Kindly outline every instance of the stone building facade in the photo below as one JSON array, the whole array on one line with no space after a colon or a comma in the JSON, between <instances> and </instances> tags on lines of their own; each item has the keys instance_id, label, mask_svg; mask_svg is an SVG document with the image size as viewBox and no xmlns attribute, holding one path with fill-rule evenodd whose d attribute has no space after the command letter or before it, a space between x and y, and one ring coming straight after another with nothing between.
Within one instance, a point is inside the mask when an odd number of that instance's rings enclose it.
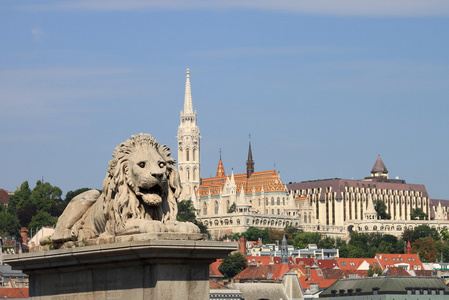
<instances>
[{"instance_id":1,"label":"stone building facade","mask_svg":"<svg viewBox=\"0 0 449 300\"><path fill-rule=\"evenodd\" d=\"M337 178L286 184L290 194L295 199L295 203L299 210L297 215L302 221L301 226L307 231L318 231L326 235L347 237L351 231L366 232L379 232L388 233L399 237L405 229L412 229L424 223L439 230L449 226L447 219L447 211L440 202L437 206L433 205L424 185L418 184L408 184L405 180L395 179L389 179L387 169L379 155L369 176L362 180L350 180ZM377 199L384 202L391 220L379 220L373 204ZM429 220L411 220L410 214L414 208L420 208L429 216Z\"/></svg>"},{"instance_id":2,"label":"stone building facade","mask_svg":"<svg viewBox=\"0 0 449 300\"><path fill-rule=\"evenodd\" d=\"M221 157L218 164L216 176L209 178L203 178L201 184L192 199L197 210L197 218L207 226L212 236L218 238L236 232L244 232L250 227L282 229L288 226L300 226L297 216L297 209L285 186L276 171L272 170L268 171L254 172L254 162L252 157L251 142L249 147L246 173L226 175ZM231 211L232 204L235 204L235 209Z\"/></svg>"}]
</instances>

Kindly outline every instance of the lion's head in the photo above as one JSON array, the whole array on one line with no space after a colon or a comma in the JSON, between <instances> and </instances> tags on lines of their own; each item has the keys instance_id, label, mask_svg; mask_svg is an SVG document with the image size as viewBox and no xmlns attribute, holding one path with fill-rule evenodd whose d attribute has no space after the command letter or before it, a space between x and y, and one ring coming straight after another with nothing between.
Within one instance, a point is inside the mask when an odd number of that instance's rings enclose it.
<instances>
[{"instance_id":1,"label":"lion's head","mask_svg":"<svg viewBox=\"0 0 449 300\"><path fill-rule=\"evenodd\" d=\"M177 210L177 199L181 192L181 185L178 171L174 165L175 161L170 155L170 149L164 145L160 146L150 134L138 134L116 147L113 158L109 163L108 173L103 183L103 190L106 205L103 209L108 216L106 231L114 232L117 228L124 227L127 220L132 219L158 220L164 222L171 220L176 220ZM117 226L116 229L109 227Z\"/></svg>"}]
</instances>

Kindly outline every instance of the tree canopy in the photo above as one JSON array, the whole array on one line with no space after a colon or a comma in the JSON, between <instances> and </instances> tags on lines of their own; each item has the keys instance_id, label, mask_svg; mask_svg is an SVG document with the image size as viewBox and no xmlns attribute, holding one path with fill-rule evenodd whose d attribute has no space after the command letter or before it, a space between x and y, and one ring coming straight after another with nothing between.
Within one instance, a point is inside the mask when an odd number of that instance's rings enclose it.
<instances>
[{"instance_id":1,"label":"tree canopy","mask_svg":"<svg viewBox=\"0 0 449 300\"><path fill-rule=\"evenodd\" d=\"M206 225L196 219L195 210L192 200L183 200L178 202L178 209L177 220L181 222L189 222L193 223L199 227L201 232L202 233L206 233L209 237L210 235Z\"/></svg>"},{"instance_id":2,"label":"tree canopy","mask_svg":"<svg viewBox=\"0 0 449 300\"><path fill-rule=\"evenodd\" d=\"M237 252L233 253L232 253L222 260L222 262L219 267L219 271L226 277L224 278L231 278L235 276L242 271L248 267L248 264L246 259L245 256Z\"/></svg>"},{"instance_id":3,"label":"tree canopy","mask_svg":"<svg viewBox=\"0 0 449 300\"><path fill-rule=\"evenodd\" d=\"M387 207L384 201L380 200L374 200L373 202L374 206L379 218L388 220L391 219L391 215L387 213Z\"/></svg>"}]
</instances>

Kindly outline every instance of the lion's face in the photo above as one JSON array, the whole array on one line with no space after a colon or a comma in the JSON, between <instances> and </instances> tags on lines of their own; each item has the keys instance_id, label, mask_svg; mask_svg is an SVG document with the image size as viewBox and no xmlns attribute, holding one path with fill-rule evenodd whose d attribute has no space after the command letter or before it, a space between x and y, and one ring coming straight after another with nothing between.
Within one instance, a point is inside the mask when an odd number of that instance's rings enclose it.
<instances>
[{"instance_id":1,"label":"lion's face","mask_svg":"<svg viewBox=\"0 0 449 300\"><path fill-rule=\"evenodd\" d=\"M151 147L136 147L136 149L129 154L128 163L128 184L139 200L150 206L160 206L167 190L167 164L165 160L155 148L150 146Z\"/></svg>"}]
</instances>

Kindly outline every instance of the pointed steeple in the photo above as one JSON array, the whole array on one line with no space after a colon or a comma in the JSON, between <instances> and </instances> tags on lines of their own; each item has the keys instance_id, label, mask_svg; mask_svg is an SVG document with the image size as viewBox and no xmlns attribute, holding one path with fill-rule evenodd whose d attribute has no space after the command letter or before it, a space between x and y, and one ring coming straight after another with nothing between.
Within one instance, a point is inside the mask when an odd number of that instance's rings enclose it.
<instances>
[{"instance_id":1,"label":"pointed steeple","mask_svg":"<svg viewBox=\"0 0 449 300\"><path fill-rule=\"evenodd\" d=\"M218 165L216 175L216 177L226 177L225 172L223 164L221 157L221 148L220 150L220 156Z\"/></svg>"},{"instance_id":2,"label":"pointed steeple","mask_svg":"<svg viewBox=\"0 0 449 300\"><path fill-rule=\"evenodd\" d=\"M191 91L190 78L190 73L189 68L187 68L186 73L185 95L184 104L184 109L183 113L186 114L193 114L193 108Z\"/></svg>"},{"instance_id":3,"label":"pointed steeple","mask_svg":"<svg viewBox=\"0 0 449 300\"><path fill-rule=\"evenodd\" d=\"M249 135L249 143L248 158L246 163L247 167L247 178L249 178L254 172L254 161L252 156L251 143L251 135Z\"/></svg>"},{"instance_id":4,"label":"pointed steeple","mask_svg":"<svg viewBox=\"0 0 449 300\"><path fill-rule=\"evenodd\" d=\"M288 246L286 237L284 232L283 237L281 244L281 264L288 264L289 260L288 251Z\"/></svg>"},{"instance_id":5,"label":"pointed steeple","mask_svg":"<svg viewBox=\"0 0 449 300\"><path fill-rule=\"evenodd\" d=\"M405 254L413 254L412 249L410 242L409 240L407 243Z\"/></svg>"},{"instance_id":6,"label":"pointed steeple","mask_svg":"<svg viewBox=\"0 0 449 300\"><path fill-rule=\"evenodd\" d=\"M374 204L371 197L372 196L368 196L368 201L366 210L364 214L365 216L365 220L376 220L378 216L377 212L375 209Z\"/></svg>"},{"instance_id":7,"label":"pointed steeple","mask_svg":"<svg viewBox=\"0 0 449 300\"><path fill-rule=\"evenodd\" d=\"M384 177L388 178L388 171L383 162L380 156L379 154L374 165L371 171L372 177Z\"/></svg>"}]
</instances>

